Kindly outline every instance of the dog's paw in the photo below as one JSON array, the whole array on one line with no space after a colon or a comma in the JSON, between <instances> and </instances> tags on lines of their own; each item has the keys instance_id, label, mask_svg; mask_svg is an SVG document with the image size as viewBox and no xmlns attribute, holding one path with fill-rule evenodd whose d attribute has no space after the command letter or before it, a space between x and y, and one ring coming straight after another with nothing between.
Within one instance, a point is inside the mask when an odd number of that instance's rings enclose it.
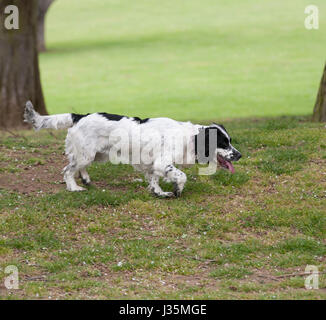
<instances>
[{"instance_id":1,"label":"dog's paw","mask_svg":"<svg viewBox=\"0 0 326 320\"><path fill-rule=\"evenodd\" d=\"M90 186L91 185L91 181L83 178L81 180L84 185L86 186Z\"/></svg>"},{"instance_id":2,"label":"dog's paw","mask_svg":"<svg viewBox=\"0 0 326 320\"><path fill-rule=\"evenodd\" d=\"M68 191L75 192L85 191L88 190L82 187L78 186L76 187L71 189L67 189Z\"/></svg>"},{"instance_id":3,"label":"dog's paw","mask_svg":"<svg viewBox=\"0 0 326 320\"><path fill-rule=\"evenodd\" d=\"M165 192L161 194L160 197L163 198L170 198L174 197L174 193L172 192Z\"/></svg>"},{"instance_id":4,"label":"dog's paw","mask_svg":"<svg viewBox=\"0 0 326 320\"><path fill-rule=\"evenodd\" d=\"M163 192L159 194L158 193L158 197L165 198L170 198L175 196L173 192Z\"/></svg>"},{"instance_id":5,"label":"dog's paw","mask_svg":"<svg viewBox=\"0 0 326 320\"><path fill-rule=\"evenodd\" d=\"M171 198L175 196L173 192L153 192L152 190L153 195L159 198Z\"/></svg>"},{"instance_id":6,"label":"dog's paw","mask_svg":"<svg viewBox=\"0 0 326 320\"><path fill-rule=\"evenodd\" d=\"M174 190L173 194L174 194L175 197L180 197L182 192L183 191L178 190Z\"/></svg>"},{"instance_id":7,"label":"dog's paw","mask_svg":"<svg viewBox=\"0 0 326 320\"><path fill-rule=\"evenodd\" d=\"M174 183L173 186L173 193L175 197L180 197L183 189L183 184L181 188L177 183Z\"/></svg>"}]
</instances>

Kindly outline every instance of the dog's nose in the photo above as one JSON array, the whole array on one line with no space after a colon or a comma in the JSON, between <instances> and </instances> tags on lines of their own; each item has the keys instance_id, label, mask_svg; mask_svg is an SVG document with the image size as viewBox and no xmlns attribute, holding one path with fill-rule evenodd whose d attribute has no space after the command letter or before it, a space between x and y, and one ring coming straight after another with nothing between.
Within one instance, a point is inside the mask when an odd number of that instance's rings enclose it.
<instances>
[{"instance_id":1,"label":"dog's nose","mask_svg":"<svg viewBox=\"0 0 326 320\"><path fill-rule=\"evenodd\" d=\"M236 153L235 155L234 153L233 160L233 161L237 161L242 157L241 153Z\"/></svg>"}]
</instances>

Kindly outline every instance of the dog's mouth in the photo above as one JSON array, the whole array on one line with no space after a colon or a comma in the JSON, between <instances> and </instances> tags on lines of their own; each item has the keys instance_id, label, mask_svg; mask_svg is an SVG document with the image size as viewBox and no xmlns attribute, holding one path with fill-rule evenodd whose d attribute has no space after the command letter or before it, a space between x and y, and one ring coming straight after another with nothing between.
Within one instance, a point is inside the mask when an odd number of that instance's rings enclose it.
<instances>
[{"instance_id":1,"label":"dog's mouth","mask_svg":"<svg viewBox=\"0 0 326 320\"><path fill-rule=\"evenodd\" d=\"M219 155L217 155L217 159L222 168L223 168L229 171L233 174L235 171L234 167L230 161L228 161L221 156Z\"/></svg>"}]
</instances>

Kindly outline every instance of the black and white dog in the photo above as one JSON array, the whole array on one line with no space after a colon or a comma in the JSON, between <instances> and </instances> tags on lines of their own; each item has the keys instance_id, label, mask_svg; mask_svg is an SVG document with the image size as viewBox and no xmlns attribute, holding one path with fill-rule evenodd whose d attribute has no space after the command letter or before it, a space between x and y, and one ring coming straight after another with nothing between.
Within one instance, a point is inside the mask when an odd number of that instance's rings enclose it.
<instances>
[{"instance_id":1,"label":"black and white dog","mask_svg":"<svg viewBox=\"0 0 326 320\"><path fill-rule=\"evenodd\" d=\"M97 113L82 115L70 113L46 116L42 116L34 110L32 103L27 101L24 116L26 122L31 123L36 130L45 128L58 129L69 128L66 139L66 154L70 162L64 169L64 178L68 191L81 191L86 190L76 184L75 177L79 174L84 184L88 185L91 181L86 169L93 161L110 161L114 163L129 163L137 170L142 172L149 183L149 189L156 195L162 197L180 196L187 179L186 174L174 166L177 165L190 165L196 162L214 164L218 163L224 168L233 173L234 168L231 162L239 160L241 156L240 152L231 145L231 139L223 126L215 124L208 126L199 125L188 122L181 122L166 118L157 118L141 119L137 117L129 117L104 113ZM160 177L174 185L174 192L164 192L159 185Z\"/></svg>"}]
</instances>

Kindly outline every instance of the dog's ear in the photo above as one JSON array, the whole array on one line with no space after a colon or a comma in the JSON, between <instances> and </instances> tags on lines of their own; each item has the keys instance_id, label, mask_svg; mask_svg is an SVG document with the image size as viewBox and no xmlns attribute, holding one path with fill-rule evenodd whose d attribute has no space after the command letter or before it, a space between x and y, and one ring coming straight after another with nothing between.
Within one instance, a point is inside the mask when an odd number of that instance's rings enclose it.
<instances>
[{"instance_id":1,"label":"dog's ear","mask_svg":"<svg viewBox=\"0 0 326 320\"><path fill-rule=\"evenodd\" d=\"M209 128L205 128L205 157L209 157L208 158L210 162L215 153L217 137L217 128L207 127Z\"/></svg>"},{"instance_id":2,"label":"dog's ear","mask_svg":"<svg viewBox=\"0 0 326 320\"><path fill-rule=\"evenodd\" d=\"M211 127L218 127L222 128L225 132L227 132L226 128L221 124L218 124L214 122L211 124Z\"/></svg>"}]
</instances>

